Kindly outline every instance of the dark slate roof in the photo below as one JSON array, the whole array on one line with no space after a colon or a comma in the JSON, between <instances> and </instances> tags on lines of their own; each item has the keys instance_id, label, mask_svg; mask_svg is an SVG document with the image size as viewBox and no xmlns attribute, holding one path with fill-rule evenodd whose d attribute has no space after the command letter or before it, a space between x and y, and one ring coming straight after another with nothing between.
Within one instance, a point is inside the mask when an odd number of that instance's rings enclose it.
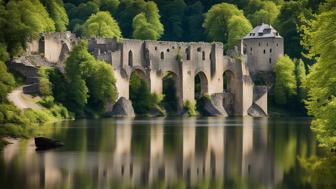
<instances>
[{"instance_id":1,"label":"dark slate roof","mask_svg":"<svg viewBox=\"0 0 336 189\"><path fill-rule=\"evenodd\" d=\"M261 25L255 27L251 32L246 35L243 39L248 39L265 38L282 38L278 32L270 25L262 23Z\"/></svg>"}]
</instances>

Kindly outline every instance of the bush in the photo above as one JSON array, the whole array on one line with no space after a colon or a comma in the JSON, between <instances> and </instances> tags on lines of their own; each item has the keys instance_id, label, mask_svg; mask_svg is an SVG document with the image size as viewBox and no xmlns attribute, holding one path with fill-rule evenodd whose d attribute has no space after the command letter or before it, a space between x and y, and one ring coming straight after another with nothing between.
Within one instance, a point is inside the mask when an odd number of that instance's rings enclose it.
<instances>
[{"instance_id":1,"label":"bush","mask_svg":"<svg viewBox=\"0 0 336 189\"><path fill-rule=\"evenodd\" d=\"M196 105L195 103L188 100L186 102L185 100L183 107L185 111L186 109L187 114L190 116L196 116L197 114L196 109Z\"/></svg>"}]
</instances>

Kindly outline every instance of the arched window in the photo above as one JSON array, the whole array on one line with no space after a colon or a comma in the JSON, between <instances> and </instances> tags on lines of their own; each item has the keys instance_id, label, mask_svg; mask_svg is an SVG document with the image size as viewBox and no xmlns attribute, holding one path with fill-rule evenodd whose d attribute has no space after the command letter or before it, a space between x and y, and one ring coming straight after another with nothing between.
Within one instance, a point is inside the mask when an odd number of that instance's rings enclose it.
<instances>
[{"instance_id":1,"label":"arched window","mask_svg":"<svg viewBox=\"0 0 336 189\"><path fill-rule=\"evenodd\" d=\"M188 48L184 51L186 51L187 59L188 60L190 60L190 49Z\"/></svg>"},{"instance_id":2,"label":"arched window","mask_svg":"<svg viewBox=\"0 0 336 189\"><path fill-rule=\"evenodd\" d=\"M266 52L265 48L263 52L265 55Z\"/></svg>"},{"instance_id":3,"label":"arched window","mask_svg":"<svg viewBox=\"0 0 336 189\"><path fill-rule=\"evenodd\" d=\"M131 50L130 50L128 54L128 64L129 66L133 66L133 54Z\"/></svg>"},{"instance_id":4,"label":"arched window","mask_svg":"<svg viewBox=\"0 0 336 189\"><path fill-rule=\"evenodd\" d=\"M270 48L270 53L272 53L272 48Z\"/></svg>"},{"instance_id":5,"label":"arched window","mask_svg":"<svg viewBox=\"0 0 336 189\"><path fill-rule=\"evenodd\" d=\"M202 60L205 60L205 52L203 50L202 55Z\"/></svg>"},{"instance_id":6,"label":"arched window","mask_svg":"<svg viewBox=\"0 0 336 189\"><path fill-rule=\"evenodd\" d=\"M163 53L162 51L160 56L162 61L164 58L164 52Z\"/></svg>"}]
</instances>

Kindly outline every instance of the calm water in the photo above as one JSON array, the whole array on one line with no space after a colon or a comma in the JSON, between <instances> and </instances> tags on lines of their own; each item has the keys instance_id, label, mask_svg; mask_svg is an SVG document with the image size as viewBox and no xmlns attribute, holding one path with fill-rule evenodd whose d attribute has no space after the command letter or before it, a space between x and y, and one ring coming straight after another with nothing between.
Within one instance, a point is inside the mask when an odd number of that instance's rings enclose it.
<instances>
[{"instance_id":1,"label":"calm water","mask_svg":"<svg viewBox=\"0 0 336 189\"><path fill-rule=\"evenodd\" d=\"M311 188L310 183L305 181L298 158L306 158L316 155L317 151L315 138L308 127L310 120L303 118L265 118L261 119L245 118L157 118L153 119L143 119L127 120L123 119L83 120L56 124L52 129L47 130L45 135L61 140L66 144L63 148L36 153L33 140L22 141L9 145L1 152L0 161L0 188L30 188L34 189L43 188L51 189L56 188L76 188L80 189L89 188Z\"/></svg>"}]
</instances>

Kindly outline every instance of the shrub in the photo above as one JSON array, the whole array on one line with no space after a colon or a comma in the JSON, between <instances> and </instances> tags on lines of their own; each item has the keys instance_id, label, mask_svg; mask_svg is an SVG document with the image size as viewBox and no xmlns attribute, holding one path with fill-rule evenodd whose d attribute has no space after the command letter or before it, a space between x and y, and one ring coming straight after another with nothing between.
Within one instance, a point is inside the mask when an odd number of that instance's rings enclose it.
<instances>
[{"instance_id":1,"label":"shrub","mask_svg":"<svg viewBox=\"0 0 336 189\"><path fill-rule=\"evenodd\" d=\"M196 109L196 105L195 103L188 100L187 99L184 103L183 107L186 111L189 116L196 116L197 114Z\"/></svg>"}]
</instances>

